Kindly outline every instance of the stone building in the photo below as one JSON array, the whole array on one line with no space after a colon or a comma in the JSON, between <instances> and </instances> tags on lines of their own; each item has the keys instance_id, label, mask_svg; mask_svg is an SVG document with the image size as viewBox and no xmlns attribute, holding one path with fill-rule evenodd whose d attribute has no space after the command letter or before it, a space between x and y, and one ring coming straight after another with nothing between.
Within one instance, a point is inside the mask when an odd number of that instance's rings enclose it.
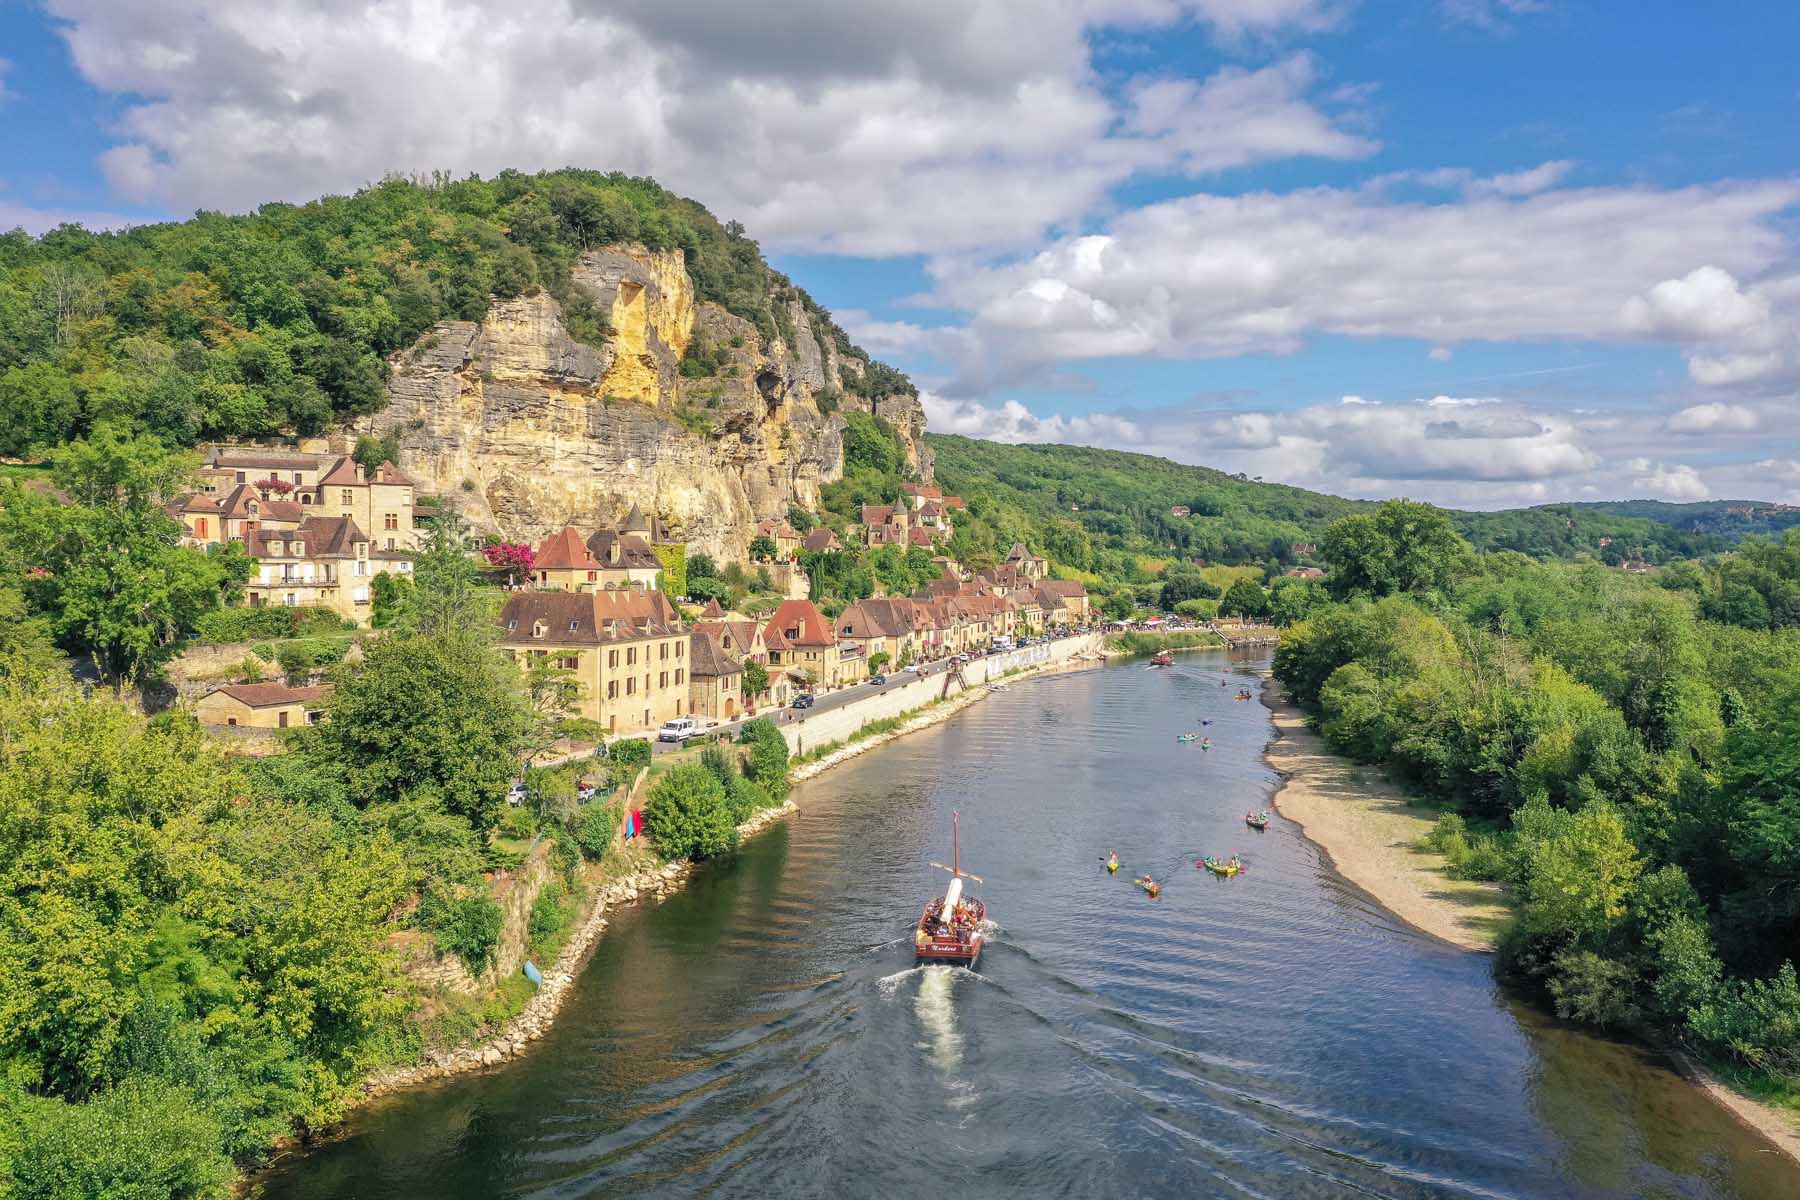
<instances>
[{"instance_id":1,"label":"stone building","mask_svg":"<svg viewBox=\"0 0 1800 1200\"><path fill-rule=\"evenodd\" d=\"M690 714L689 636L666 597L655 590L631 588L581 592L530 592L511 595L502 610L500 646L525 668L545 661L573 673L581 685L580 715L597 722L608 734L652 729L670 719Z\"/></svg>"}]
</instances>

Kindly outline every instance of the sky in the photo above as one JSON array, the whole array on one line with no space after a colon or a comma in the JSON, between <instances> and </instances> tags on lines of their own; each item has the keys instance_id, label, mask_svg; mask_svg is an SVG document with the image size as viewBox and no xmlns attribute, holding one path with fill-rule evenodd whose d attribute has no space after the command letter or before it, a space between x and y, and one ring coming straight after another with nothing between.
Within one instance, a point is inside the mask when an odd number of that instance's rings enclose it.
<instances>
[{"instance_id":1,"label":"sky","mask_svg":"<svg viewBox=\"0 0 1800 1200\"><path fill-rule=\"evenodd\" d=\"M687 0L0 0L0 227L114 226L350 190L390 173L582 166L646 174L738 221L873 354L910 371L934 431L1119 447L1357 497L1403 495L1471 508L1610 498L1800 500L1800 6L1789 0L1700 6L1668 0L778 0L703 4Z\"/></svg>"}]
</instances>

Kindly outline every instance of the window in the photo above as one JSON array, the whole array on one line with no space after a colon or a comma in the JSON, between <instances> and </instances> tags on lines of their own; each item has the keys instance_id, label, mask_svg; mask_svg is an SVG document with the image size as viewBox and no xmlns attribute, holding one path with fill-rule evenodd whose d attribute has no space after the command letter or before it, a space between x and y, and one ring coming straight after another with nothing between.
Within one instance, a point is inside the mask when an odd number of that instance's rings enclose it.
<instances>
[{"instance_id":1,"label":"window","mask_svg":"<svg viewBox=\"0 0 1800 1200\"><path fill-rule=\"evenodd\" d=\"M618 651L615 649L608 651L608 664L609 669L616 669L618 666Z\"/></svg>"},{"instance_id":2,"label":"window","mask_svg":"<svg viewBox=\"0 0 1800 1200\"><path fill-rule=\"evenodd\" d=\"M571 656L562 656L557 659L557 666L561 669L574 671L579 669L580 665L580 658L578 654Z\"/></svg>"},{"instance_id":3,"label":"window","mask_svg":"<svg viewBox=\"0 0 1800 1200\"><path fill-rule=\"evenodd\" d=\"M228 726L238 726L238 719L234 716L232 717L228 717L227 722Z\"/></svg>"},{"instance_id":4,"label":"window","mask_svg":"<svg viewBox=\"0 0 1800 1200\"><path fill-rule=\"evenodd\" d=\"M592 570L591 570L586 573L586 580L591 583L597 581L597 572Z\"/></svg>"},{"instance_id":5,"label":"window","mask_svg":"<svg viewBox=\"0 0 1800 1200\"><path fill-rule=\"evenodd\" d=\"M293 473L292 482L296 485L303 483L303 477L301 472L297 471Z\"/></svg>"},{"instance_id":6,"label":"window","mask_svg":"<svg viewBox=\"0 0 1800 1200\"><path fill-rule=\"evenodd\" d=\"M353 490L346 488L340 490L341 504L348 506L353 505Z\"/></svg>"},{"instance_id":7,"label":"window","mask_svg":"<svg viewBox=\"0 0 1800 1200\"><path fill-rule=\"evenodd\" d=\"M384 515L384 529L389 530L397 530L399 527L397 514L389 513Z\"/></svg>"},{"instance_id":8,"label":"window","mask_svg":"<svg viewBox=\"0 0 1800 1200\"><path fill-rule=\"evenodd\" d=\"M204 538L208 536L208 519L203 517L196 519L195 526L195 534L197 537Z\"/></svg>"},{"instance_id":9,"label":"window","mask_svg":"<svg viewBox=\"0 0 1800 1200\"><path fill-rule=\"evenodd\" d=\"M392 551L396 549L396 539L390 537L386 539L386 549Z\"/></svg>"},{"instance_id":10,"label":"window","mask_svg":"<svg viewBox=\"0 0 1800 1200\"><path fill-rule=\"evenodd\" d=\"M533 638L543 638L547 632L547 625L543 620L534 622L532 633Z\"/></svg>"},{"instance_id":11,"label":"window","mask_svg":"<svg viewBox=\"0 0 1800 1200\"><path fill-rule=\"evenodd\" d=\"M635 676L630 676L625 680L626 686L625 690L627 696L635 694L635 686L636 680Z\"/></svg>"},{"instance_id":12,"label":"window","mask_svg":"<svg viewBox=\"0 0 1800 1200\"><path fill-rule=\"evenodd\" d=\"M659 658L663 660L667 659L669 652L669 644L666 642L659 644Z\"/></svg>"},{"instance_id":13,"label":"window","mask_svg":"<svg viewBox=\"0 0 1800 1200\"><path fill-rule=\"evenodd\" d=\"M679 641L675 645L675 656L679 661L683 656L683 645L685 644Z\"/></svg>"},{"instance_id":14,"label":"window","mask_svg":"<svg viewBox=\"0 0 1800 1200\"><path fill-rule=\"evenodd\" d=\"M627 647L626 660L627 665L634 665L636 660L635 655L636 647Z\"/></svg>"},{"instance_id":15,"label":"window","mask_svg":"<svg viewBox=\"0 0 1800 1200\"><path fill-rule=\"evenodd\" d=\"M614 680L608 682L607 689L607 697L609 700L618 698L618 682Z\"/></svg>"},{"instance_id":16,"label":"window","mask_svg":"<svg viewBox=\"0 0 1800 1200\"><path fill-rule=\"evenodd\" d=\"M659 688L668 688L668 671L659 672L658 683Z\"/></svg>"},{"instance_id":17,"label":"window","mask_svg":"<svg viewBox=\"0 0 1800 1200\"><path fill-rule=\"evenodd\" d=\"M516 631L517 625L518 623L516 618L508 621L507 626L508 632Z\"/></svg>"},{"instance_id":18,"label":"window","mask_svg":"<svg viewBox=\"0 0 1800 1200\"><path fill-rule=\"evenodd\" d=\"M573 633L577 631L578 621L576 620L571 620L568 627L569 632Z\"/></svg>"},{"instance_id":19,"label":"window","mask_svg":"<svg viewBox=\"0 0 1800 1200\"><path fill-rule=\"evenodd\" d=\"M246 472L240 471L235 473L235 479L238 484L242 484L247 482Z\"/></svg>"},{"instance_id":20,"label":"window","mask_svg":"<svg viewBox=\"0 0 1800 1200\"><path fill-rule=\"evenodd\" d=\"M677 686L680 686L684 681L684 673L682 669L677 668L674 673L675 678L674 681Z\"/></svg>"},{"instance_id":21,"label":"window","mask_svg":"<svg viewBox=\"0 0 1800 1200\"><path fill-rule=\"evenodd\" d=\"M608 732L616 732L617 724L616 726L617 718L615 714L608 717Z\"/></svg>"}]
</instances>

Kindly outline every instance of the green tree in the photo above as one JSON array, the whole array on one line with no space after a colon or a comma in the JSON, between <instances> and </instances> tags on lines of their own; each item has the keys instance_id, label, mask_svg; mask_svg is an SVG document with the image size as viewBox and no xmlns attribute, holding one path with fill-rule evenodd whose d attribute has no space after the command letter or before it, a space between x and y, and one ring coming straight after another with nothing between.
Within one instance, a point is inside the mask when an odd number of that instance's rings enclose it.
<instances>
[{"instance_id":1,"label":"green tree","mask_svg":"<svg viewBox=\"0 0 1800 1200\"><path fill-rule=\"evenodd\" d=\"M713 773L697 763L674 766L653 785L644 811L647 830L667 857L698 860L719 855L735 845L736 831L729 811L724 787Z\"/></svg>"},{"instance_id":2,"label":"green tree","mask_svg":"<svg viewBox=\"0 0 1800 1200\"><path fill-rule=\"evenodd\" d=\"M479 591L480 572L470 553L468 542L452 515L428 521L422 547L413 569L414 583L408 607L395 625L400 630L424 634L447 634L491 641L497 633L492 620L492 602Z\"/></svg>"},{"instance_id":3,"label":"green tree","mask_svg":"<svg viewBox=\"0 0 1800 1200\"><path fill-rule=\"evenodd\" d=\"M46 361L0 371L0 454L20 458L33 458L73 438L80 416L80 401L73 381L64 370Z\"/></svg>"},{"instance_id":4,"label":"green tree","mask_svg":"<svg viewBox=\"0 0 1800 1200\"><path fill-rule=\"evenodd\" d=\"M475 638L449 635L387 636L372 643L361 666L341 678L327 706L327 720L311 731L319 752L344 765L350 796L359 805L395 802L414 795L431 797L478 828L487 829L527 746L533 718L512 669L496 651Z\"/></svg>"},{"instance_id":5,"label":"green tree","mask_svg":"<svg viewBox=\"0 0 1800 1200\"><path fill-rule=\"evenodd\" d=\"M776 557L777 548L773 539L764 535L758 535L750 541L748 551L753 561L764 562L771 561Z\"/></svg>"},{"instance_id":6,"label":"green tree","mask_svg":"<svg viewBox=\"0 0 1800 1200\"><path fill-rule=\"evenodd\" d=\"M1359 513L1341 518L1327 528L1320 544L1321 554L1332 567L1325 583L1332 596L1339 599L1357 595L1379 597L1397 593L1447 592L1458 577L1468 569L1471 551L1467 543L1457 534L1445 512L1425 503L1392 499L1379 505L1373 513Z\"/></svg>"},{"instance_id":7,"label":"green tree","mask_svg":"<svg viewBox=\"0 0 1800 1200\"><path fill-rule=\"evenodd\" d=\"M1239 578L1232 583L1219 603L1219 612L1223 615L1235 615L1254 618L1265 615L1268 608L1268 597L1262 588L1251 579Z\"/></svg>"},{"instance_id":8,"label":"green tree","mask_svg":"<svg viewBox=\"0 0 1800 1200\"><path fill-rule=\"evenodd\" d=\"M55 1099L19 1096L7 1103L0 1119L15 1126L16 1148L10 1156L7 1196L22 1200L221 1200L231 1194L233 1164L222 1150L223 1129L191 1089L152 1079L133 1079L80 1105Z\"/></svg>"},{"instance_id":9,"label":"green tree","mask_svg":"<svg viewBox=\"0 0 1800 1200\"><path fill-rule=\"evenodd\" d=\"M766 667L756 661L744 661L741 682L742 693L748 701L753 702L769 690L769 675Z\"/></svg>"}]
</instances>

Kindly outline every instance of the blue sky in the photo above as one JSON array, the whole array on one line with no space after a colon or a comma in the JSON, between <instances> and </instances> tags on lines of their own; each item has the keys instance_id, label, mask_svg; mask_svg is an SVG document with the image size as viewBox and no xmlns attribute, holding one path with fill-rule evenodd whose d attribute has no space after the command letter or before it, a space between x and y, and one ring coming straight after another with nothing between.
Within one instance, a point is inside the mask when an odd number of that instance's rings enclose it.
<instances>
[{"instance_id":1,"label":"blue sky","mask_svg":"<svg viewBox=\"0 0 1800 1200\"><path fill-rule=\"evenodd\" d=\"M628 0L273 0L251 7L206 0L0 2L0 225L117 224L348 189L389 171L583 165L647 173L750 227L772 257L874 352L915 374L934 428L1013 440L1079 441L1142 450L1353 495L1405 494L1480 508L1568 498L1747 496L1800 502L1800 170L1793 131L1800 127L1800 6L1499 0L976 0L952 6L928 0L770 0L755 6Z\"/></svg>"}]
</instances>

